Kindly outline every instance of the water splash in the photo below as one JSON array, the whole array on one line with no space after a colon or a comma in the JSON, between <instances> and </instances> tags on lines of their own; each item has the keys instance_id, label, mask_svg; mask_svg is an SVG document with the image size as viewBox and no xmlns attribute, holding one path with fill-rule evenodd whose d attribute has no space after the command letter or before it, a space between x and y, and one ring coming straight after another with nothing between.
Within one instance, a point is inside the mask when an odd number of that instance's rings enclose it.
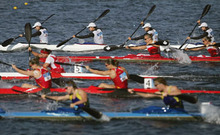
<instances>
[{"instance_id":1,"label":"water splash","mask_svg":"<svg viewBox=\"0 0 220 135\"><path fill-rule=\"evenodd\" d=\"M220 124L220 108L211 104L210 102L204 102L202 103L200 109L201 107L201 112L204 116L205 123L206 122L216 124Z\"/></svg>"},{"instance_id":2,"label":"water splash","mask_svg":"<svg viewBox=\"0 0 220 135\"><path fill-rule=\"evenodd\" d=\"M172 54L173 58L177 59L180 64L191 64L192 62L188 55L181 50L173 49L172 50Z\"/></svg>"},{"instance_id":3,"label":"water splash","mask_svg":"<svg viewBox=\"0 0 220 135\"><path fill-rule=\"evenodd\" d=\"M58 106L58 103L54 101L55 102L51 102L46 105L46 110L50 111L57 110Z\"/></svg>"}]
</instances>

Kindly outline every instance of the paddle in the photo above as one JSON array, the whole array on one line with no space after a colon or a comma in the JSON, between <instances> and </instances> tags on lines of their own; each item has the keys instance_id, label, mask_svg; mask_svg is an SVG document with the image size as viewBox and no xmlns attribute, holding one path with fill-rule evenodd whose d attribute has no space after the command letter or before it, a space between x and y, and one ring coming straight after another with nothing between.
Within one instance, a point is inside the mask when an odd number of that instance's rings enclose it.
<instances>
[{"instance_id":1,"label":"paddle","mask_svg":"<svg viewBox=\"0 0 220 135\"><path fill-rule=\"evenodd\" d=\"M8 46L10 44L15 40L19 38L21 36L16 36L18 37L8 39L3 42L2 45L4 47ZM43 24L45 22L54 15L56 14L53 14L48 17L42 22L40 23Z\"/></svg>"},{"instance_id":2,"label":"paddle","mask_svg":"<svg viewBox=\"0 0 220 135\"><path fill-rule=\"evenodd\" d=\"M123 44L119 45L113 45L104 47L104 50L107 51L112 51L118 49L124 48L124 46L129 39L127 39ZM148 16L149 17L156 7L156 5L153 5L147 15L143 20L143 22L147 20ZM131 35L130 37L132 37L139 28L140 28L141 24L139 24L139 25Z\"/></svg>"},{"instance_id":3,"label":"paddle","mask_svg":"<svg viewBox=\"0 0 220 135\"><path fill-rule=\"evenodd\" d=\"M76 64L66 63L58 62L54 62L57 64L70 66L80 66L84 68L85 68L85 66L80 64Z\"/></svg>"},{"instance_id":4,"label":"paddle","mask_svg":"<svg viewBox=\"0 0 220 135\"><path fill-rule=\"evenodd\" d=\"M31 24L30 23L26 23L25 26L25 37L28 43L29 47L30 47L31 38L32 32ZM29 50L29 62L31 58L31 53Z\"/></svg>"},{"instance_id":5,"label":"paddle","mask_svg":"<svg viewBox=\"0 0 220 135\"><path fill-rule=\"evenodd\" d=\"M93 21L94 23L98 20L106 15L110 10L108 9L106 10L97 18ZM72 39L74 38L72 37L70 37L70 38L63 41L56 46L56 47L60 47L61 46ZM77 35L87 28L87 26L84 27L84 28L74 35Z\"/></svg>"},{"instance_id":6,"label":"paddle","mask_svg":"<svg viewBox=\"0 0 220 135\"><path fill-rule=\"evenodd\" d=\"M203 10L202 14L199 19L200 20L208 13L211 7L210 3L209 5L208 3ZM196 24L191 32L188 37L192 36L191 35L194 31L198 24L197 22ZM181 49L183 45L187 42L188 39L186 39L183 44L178 48Z\"/></svg>"},{"instance_id":7,"label":"paddle","mask_svg":"<svg viewBox=\"0 0 220 135\"><path fill-rule=\"evenodd\" d=\"M188 102L193 104L197 103L198 99L196 96L194 96L187 94L182 94L178 95L174 95L179 98L180 98L180 99ZM124 91L128 92L128 88L117 89L115 88L100 88L97 90L104 91L111 91L115 90L118 91L119 90L120 91ZM143 91L135 90L134 88L134 94L137 92L144 93L148 93L158 95L162 95L160 94L155 93L151 92Z\"/></svg>"},{"instance_id":8,"label":"paddle","mask_svg":"<svg viewBox=\"0 0 220 135\"><path fill-rule=\"evenodd\" d=\"M12 66L13 65L2 61L0 61L0 64L3 64L8 66ZM17 67L19 69L24 70L24 69Z\"/></svg>"},{"instance_id":9,"label":"paddle","mask_svg":"<svg viewBox=\"0 0 220 135\"><path fill-rule=\"evenodd\" d=\"M111 119L107 116L103 114L95 109L88 107L82 107L81 109L86 112L94 118L99 120L108 121ZM42 96L36 93L29 93L22 91L14 89L11 90L25 94L31 94L35 95L39 97L40 97ZM50 100L57 101L51 98L46 96L45 98ZM64 102L60 101L60 103L67 105L69 105L69 103Z\"/></svg>"}]
</instances>

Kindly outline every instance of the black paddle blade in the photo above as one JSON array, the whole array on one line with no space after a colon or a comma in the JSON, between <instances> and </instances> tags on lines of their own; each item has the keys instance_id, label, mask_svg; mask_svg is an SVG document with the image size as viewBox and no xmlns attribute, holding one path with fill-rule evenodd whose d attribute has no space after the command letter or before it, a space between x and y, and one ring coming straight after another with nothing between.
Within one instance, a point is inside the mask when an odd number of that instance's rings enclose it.
<instances>
[{"instance_id":1,"label":"black paddle blade","mask_svg":"<svg viewBox=\"0 0 220 135\"><path fill-rule=\"evenodd\" d=\"M144 81L144 77L142 77L138 75L133 74L129 74L129 79L130 79L139 83L142 83L143 85Z\"/></svg>"},{"instance_id":2,"label":"black paddle blade","mask_svg":"<svg viewBox=\"0 0 220 135\"><path fill-rule=\"evenodd\" d=\"M98 111L92 108L88 107L82 107L82 110L86 112L92 116L97 119L100 119L102 117L102 113L101 113Z\"/></svg>"},{"instance_id":3,"label":"black paddle blade","mask_svg":"<svg viewBox=\"0 0 220 135\"><path fill-rule=\"evenodd\" d=\"M109 11L110 13L110 10L108 9L104 11L99 17L94 20L94 22L95 22L106 15Z\"/></svg>"},{"instance_id":4,"label":"black paddle blade","mask_svg":"<svg viewBox=\"0 0 220 135\"><path fill-rule=\"evenodd\" d=\"M29 45L31 41L32 30L31 25L30 23L26 23L25 26L25 37L28 43Z\"/></svg>"},{"instance_id":5,"label":"black paddle blade","mask_svg":"<svg viewBox=\"0 0 220 135\"><path fill-rule=\"evenodd\" d=\"M193 104L197 103L198 99L196 96L194 96L186 94L183 94L176 96L182 100L186 101Z\"/></svg>"},{"instance_id":6,"label":"black paddle blade","mask_svg":"<svg viewBox=\"0 0 220 135\"><path fill-rule=\"evenodd\" d=\"M207 4L205 7L201 16L200 19L206 15L209 11L211 7L211 5Z\"/></svg>"},{"instance_id":7,"label":"black paddle blade","mask_svg":"<svg viewBox=\"0 0 220 135\"><path fill-rule=\"evenodd\" d=\"M11 39L8 39L2 43L2 46L5 47L12 43L14 40L14 38L9 38Z\"/></svg>"},{"instance_id":8,"label":"black paddle blade","mask_svg":"<svg viewBox=\"0 0 220 135\"><path fill-rule=\"evenodd\" d=\"M60 47L61 46L72 39L73 37L70 38L65 40L58 44L56 47Z\"/></svg>"},{"instance_id":9,"label":"black paddle blade","mask_svg":"<svg viewBox=\"0 0 220 135\"><path fill-rule=\"evenodd\" d=\"M143 21L143 22L149 17L156 7L156 5L153 5L148 13L148 14L144 20Z\"/></svg>"}]
</instances>

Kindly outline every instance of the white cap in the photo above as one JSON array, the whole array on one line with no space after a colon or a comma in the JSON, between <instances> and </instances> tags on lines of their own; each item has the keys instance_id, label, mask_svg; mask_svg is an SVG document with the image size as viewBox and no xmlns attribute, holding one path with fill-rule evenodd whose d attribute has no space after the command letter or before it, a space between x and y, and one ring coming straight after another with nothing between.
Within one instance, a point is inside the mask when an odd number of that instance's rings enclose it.
<instances>
[{"instance_id":1,"label":"white cap","mask_svg":"<svg viewBox=\"0 0 220 135\"><path fill-rule=\"evenodd\" d=\"M92 27L96 27L96 24L92 22L88 24L90 25L87 26L87 28Z\"/></svg>"},{"instance_id":2,"label":"white cap","mask_svg":"<svg viewBox=\"0 0 220 135\"><path fill-rule=\"evenodd\" d=\"M41 26L41 23L40 22L36 22L32 28L34 28L38 26Z\"/></svg>"},{"instance_id":3,"label":"white cap","mask_svg":"<svg viewBox=\"0 0 220 135\"><path fill-rule=\"evenodd\" d=\"M151 24L150 23L146 23L142 28L151 27Z\"/></svg>"},{"instance_id":4,"label":"white cap","mask_svg":"<svg viewBox=\"0 0 220 135\"><path fill-rule=\"evenodd\" d=\"M208 27L207 23L205 22L203 22L199 27L199 28L204 27Z\"/></svg>"}]
</instances>

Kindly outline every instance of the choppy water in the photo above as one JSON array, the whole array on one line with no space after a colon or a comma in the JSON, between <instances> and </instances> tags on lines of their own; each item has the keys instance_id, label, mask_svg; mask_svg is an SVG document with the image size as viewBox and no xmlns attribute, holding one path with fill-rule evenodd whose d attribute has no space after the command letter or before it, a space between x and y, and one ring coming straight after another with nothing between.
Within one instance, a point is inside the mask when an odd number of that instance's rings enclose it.
<instances>
[{"instance_id":1,"label":"choppy water","mask_svg":"<svg viewBox=\"0 0 220 135\"><path fill-rule=\"evenodd\" d=\"M153 1L147 0L57 0L0 0L0 23L1 25L0 30L1 34L0 43L9 38L14 37L23 32L25 23L29 22L33 25L37 21L41 22L52 14L56 14L43 24L49 30L49 44L58 44L59 42L68 38L79 31L91 21L97 17L106 9L110 9L110 12L96 23L103 30L105 43L114 45L123 43L137 27L142 19L146 16L150 8L155 4L157 7L148 19L148 20L159 33L159 38L168 40L173 44L181 44L191 31L206 4L211 4L212 6L208 14L203 18L214 31L216 41L220 42L219 11L220 1L216 0L177 0L155 0ZM212 118L202 122L168 121L136 120L116 120L106 123L93 122L57 121L25 120L6 119L0 120L0 134L81 134L85 135L102 134L180 134L193 134L197 135L204 134L219 134L219 109L213 108L213 113ZM219 63L196 63L190 64L168 63L121 63L120 65L126 67L129 73L138 74L161 75L171 75L176 77L167 79L169 84L176 85L182 89L195 89L216 90L220 90L219 78L220 74ZM127 111L152 105L163 106L162 100L136 99L123 99L109 98L89 95L90 101L93 107L101 111ZM28 96L0 96L0 107L8 111L38 111L44 109L48 103L36 97ZM19 67L27 68L28 54L26 50L21 52L7 53L0 53L1 60L11 63L16 63ZM116 50L112 52L106 52L102 51L85 53L53 52L57 55L124 55L130 53L138 53L143 51ZM211 101L215 106L220 106L219 95L198 94L199 101L204 102ZM87 87L92 84L97 86L101 81L81 81L76 81L79 87ZM199 112L199 105L193 105L185 102L185 109L190 112ZM25 81L1 82L1 87L9 87L15 84L19 85ZM92 63L88 63L91 67L103 69L105 68L102 62L96 62ZM4 65L0 65L0 71L13 71L12 69ZM143 87L143 86L131 81L128 87ZM207 54L204 50L200 52L189 52L190 55ZM135 36L141 35L144 31L140 29L136 32ZM25 38L19 38L15 42L25 42ZM74 69L67 66L64 68L70 72ZM197 28L194 34L197 35L201 33ZM38 42L38 38L32 38L32 42ZM69 43L78 42L74 38ZM29 4L25 6L23 2L28 2ZM89 32L86 29L82 34ZM12 9L17 6L17 10Z\"/></svg>"}]
</instances>

